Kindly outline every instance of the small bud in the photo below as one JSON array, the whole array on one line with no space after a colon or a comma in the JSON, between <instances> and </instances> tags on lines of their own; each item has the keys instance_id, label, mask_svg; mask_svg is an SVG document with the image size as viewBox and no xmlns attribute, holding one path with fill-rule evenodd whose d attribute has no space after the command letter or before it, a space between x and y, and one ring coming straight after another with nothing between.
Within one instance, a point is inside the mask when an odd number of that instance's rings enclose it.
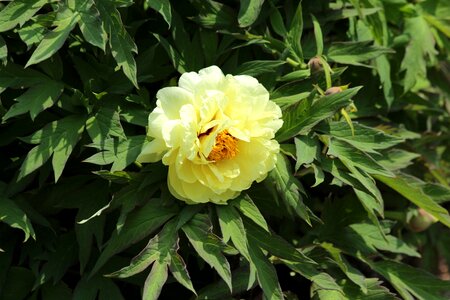
<instances>
[{"instance_id":1,"label":"small bud","mask_svg":"<svg viewBox=\"0 0 450 300\"><path fill-rule=\"evenodd\" d=\"M319 72L323 71L322 63L319 57L314 57L310 59L308 63L309 69L310 67L311 74L319 73Z\"/></svg>"},{"instance_id":2,"label":"small bud","mask_svg":"<svg viewBox=\"0 0 450 300\"><path fill-rule=\"evenodd\" d=\"M325 91L325 95L330 95L338 93L343 91L343 89L342 88L338 86L339 87L331 87Z\"/></svg>"},{"instance_id":3,"label":"small bud","mask_svg":"<svg viewBox=\"0 0 450 300\"><path fill-rule=\"evenodd\" d=\"M437 222L437 219L422 208L419 208L416 215L411 218L408 223L409 229L414 232L420 232L424 231L433 224Z\"/></svg>"}]
</instances>

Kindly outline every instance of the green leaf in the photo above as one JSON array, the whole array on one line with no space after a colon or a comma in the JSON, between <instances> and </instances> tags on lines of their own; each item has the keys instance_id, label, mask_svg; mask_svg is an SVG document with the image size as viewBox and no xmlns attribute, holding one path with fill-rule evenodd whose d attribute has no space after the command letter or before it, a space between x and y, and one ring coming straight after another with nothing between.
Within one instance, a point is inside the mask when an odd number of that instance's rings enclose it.
<instances>
[{"instance_id":1,"label":"green leaf","mask_svg":"<svg viewBox=\"0 0 450 300\"><path fill-rule=\"evenodd\" d=\"M146 136L142 135L140 136L128 136L126 140L120 140L116 143L114 139L108 139L103 143L101 140L100 143L94 143L88 146L96 148L103 151L93 155L85 160L83 161L95 164L102 165L112 164L111 171L112 172L125 169L129 165L134 162L140 153L142 149L147 142Z\"/></svg>"},{"instance_id":2,"label":"green leaf","mask_svg":"<svg viewBox=\"0 0 450 300\"><path fill-rule=\"evenodd\" d=\"M222 281L218 281L207 286L200 290L198 294L197 299L229 299L231 295L230 291L227 285ZM239 294L244 292L248 290L249 284L249 279L250 275L248 267L243 267L233 270L232 274L233 282L233 294Z\"/></svg>"},{"instance_id":3,"label":"green leaf","mask_svg":"<svg viewBox=\"0 0 450 300\"><path fill-rule=\"evenodd\" d=\"M273 185L276 189L284 202L288 208L310 225L311 223L309 214L310 210L304 203L300 191L304 192L301 184L298 179L293 176L291 171L289 162L284 155L278 154L277 161L274 169L270 172L266 181L269 184Z\"/></svg>"},{"instance_id":4,"label":"green leaf","mask_svg":"<svg viewBox=\"0 0 450 300\"><path fill-rule=\"evenodd\" d=\"M161 14L168 25L171 26L172 19L172 15L170 1L168 0L145 0L145 4Z\"/></svg>"},{"instance_id":5,"label":"green leaf","mask_svg":"<svg viewBox=\"0 0 450 300\"><path fill-rule=\"evenodd\" d=\"M18 102L11 106L7 113L3 117L4 121L15 116L29 112L32 120L34 120L39 113L53 106L58 100L63 90L64 86L62 83L48 79L39 84L32 87L20 96L14 100Z\"/></svg>"},{"instance_id":6,"label":"green leaf","mask_svg":"<svg viewBox=\"0 0 450 300\"><path fill-rule=\"evenodd\" d=\"M255 60L253 61L249 61L245 62L236 69L235 74L243 75L256 76L267 73L271 73L276 72L277 68L278 67L286 63L285 61L277 60Z\"/></svg>"},{"instance_id":7,"label":"green leaf","mask_svg":"<svg viewBox=\"0 0 450 300\"><path fill-rule=\"evenodd\" d=\"M284 122L282 128L277 132L276 139L280 142L287 140L298 134L306 134L317 124L321 121L332 116L336 111L352 103L350 99L362 88L360 87L356 87L354 88L348 89L339 93L321 97L313 103L311 107L305 109L305 108L298 105L289 108L288 110L284 111L283 118Z\"/></svg>"},{"instance_id":8,"label":"green leaf","mask_svg":"<svg viewBox=\"0 0 450 300\"><path fill-rule=\"evenodd\" d=\"M117 137L122 139L126 139L126 137L120 122L120 117L118 111L114 107L106 106L102 106L97 113L86 121L86 128L93 142L97 144L104 144L108 138Z\"/></svg>"},{"instance_id":9,"label":"green leaf","mask_svg":"<svg viewBox=\"0 0 450 300\"><path fill-rule=\"evenodd\" d=\"M162 288L168 277L168 266L166 262L155 261L152 267L152 269L149 275L145 281L143 295L142 300L157 300L161 292Z\"/></svg>"},{"instance_id":10,"label":"green leaf","mask_svg":"<svg viewBox=\"0 0 450 300\"><path fill-rule=\"evenodd\" d=\"M164 206L159 199L153 199L137 211L130 214L127 218L127 220L120 232L114 231L105 248L98 259L91 273L94 274L115 254L121 251L149 235L168 220L176 214L177 210L174 206Z\"/></svg>"},{"instance_id":11,"label":"green leaf","mask_svg":"<svg viewBox=\"0 0 450 300\"><path fill-rule=\"evenodd\" d=\"M90 7L85 9L86 10L79 11L80 18L78 22L79 27L86 41L91 44L105 51L106 45L108 38L107 33L105 30L103 22L101 21L100 14L97 8L93 6Z\"/></svg>"},{"instance_id":12,"label":"green leaf","mask_svg":"<svg viewBox=\"0 0 450 300\"><path fill-rule=\"evenodd\" d=\"M296 263L302 264L306 267L310 267L315 265L315 262L303 253L281 237L274 233L270 233L255 225L250 222L245 221L244 223L247 234L248 239L253 241L254 244L267 251L273 255L280 258Z\"/></svg>"},{"instance_id":13,"label":"green leaf","mask_svg":"<svg viewBox=\"0 0 450 300\"><path fill-rule=\"evenodd\" d=\"M252 262L257 266L256 269L257 278L266 298L271 300L280 299L284 299L282 291L278 281L277 273L274 267L263 253L259 247L250 241L249 242L249 254Z\"/></svg>"},{"instance_id":14,"label":"green leaf","mask_svg":"<svg viewBox=\"0 0 450 300\"><path fill-rule=\"evenodd\" d=\"M349 144L341 141L337 139L333 139L330 141L329 148L327 154L339 158L344 164L354 166L359 168L363 170L372 175L381 175L390 177L394 177L394 174L390 171L387 170L374 160L370 155L355 148Z\"/></svg>"},{"instance_id":15,"label":"green leaf","mask_svg":"<svg viewBox=\"0 0 450 300\"><path fill-rule=\"evenodd\" d=\"M192 19L201 25L208 28L231 28L235 27L235 21L237 18L233 9L227 6L222 3L210 0L192 0L191 2L193 6L198 10L198 14Z\"/></svg>"},{"instance_id":16,"label":"green leaf","mask_svg":"<svg viewBox=\"0 0 450 300\"><path fill-rule=\"evenodd\" d=\"M240 7L238 17L238 22L240 27L247 27L251 25L255 22L259 15L264 2L264 0L240 0Z\"/></svg>"},{"instance_id":17,"label":"green leaf","mask_svg":"<svg viewBox=\"0 0 450 300\"><path fill-rule=\"evenodd\" d=\"M313 22L314 32L316 43L316 56L322 56L323 52L323 37L319 22L317 20L315 16L311 14L312 22Z\"/></svg>"},{"instance_id":18,"label":"green leaf","mask_svg":"<svg viewBox=\"0 0 450 300\"><path fill-rule=\"evenodd\" d=\"M346 259L342 255L342 251L339 249L333 246L333 244L327 243L321 243L321 247L325 249L331 256L336 263L344 274L354 283L360 287L361 290L365 295L368 291L368 287L367 287L364 275L357 269L350 265Z\"/></svg>"},{"instance_id":19,"label":"green leaf","mask_svg":"<svg viewBox=\"0 0 450 300\"><path fill-rule=\"evenodd\" d=\"M412 164L412 159L413 160L421 156L419 154L410 152L400 149L392 149L382 153L378 155L373 156L380 165L389 170L394 171L400 170L405 168Z\"/></svg>"},{"instance_id":20,"label":"green leaf","mask_svg":"<svg viewBox=\"0 0 450 300\"><path fill-rule=\"evenodd\" d=\"M328 50L326 55L329 60L343 64L347 64L361 66L369 66L362 63L376 58L384 54L395 52L388 48L382 47L380 46L370 45L371 41L363 41L361 42L336 42L332 44Z\"/></svg>"},{"instance_id":21,"label":"green leaf","mask_svg":"<svg viewBox=\"0 0 450 300\"><path fill-rule=\"evenodd\" d=\"M145 270L149 266L156 261L163 262L169 262L169 253L175 250L178 238L175 219L166 224L161 231L150 240L146 246L137 256L133 258L129 266L127 266L113 273L106 275L110 277L124 278L132 276Z\"/></svg>"},{"instance_id":22,"label":"green leaf","mask_svg":"<svg viewBox=\"0 0 450 300\"><path fill-rule=\"evenodd\" d=\"M201 258L217 271L219 275L227 284L230 290L232 289L230 265L223 254L221 253L224 246L217 236L213 235L208 217L205 215L198 214L181 228L186 235L189 241Z\"/></svg>"},{"instance_id":23,"label":"green leaf","mask_svg":"<svg viewBox=\"0 0 450 300\"><path fill-rule=\"evenodd\" d=\"M256 224L262 228L269 232L269 229L266 221L261 213L257 207L248 195L242 195L242 194L235 199L229 202L229 203L235 207L245 216L252 220Z\"/></svg>"},{"instance_id":24,"label":"green leaf","mask_svg":"<svg viewBox=\"0 0 450 300\"><path fill-rule=\"evenodd\" d=\"M303 29L303 21L301 1L300 1L295 11L294 16L291 22L287 37L288 48L290 48L292 53L296 58L299 63L303 63L303 52L301 44L301 40Z\"/></svg>"},{"instance_id":25,"label":"green leaf","mask_svg":"<svg viewBox=\"0 0 450 300\"><path fill-rule=\"evenodd\" d=\"M197 294L194 288L188 272L186 266L186 265L182 258L178 253L174 252L172 252L170 256L170 263L169 267L171 272L173 276L178 282L191 291L195 294L197 295Z\"/></svg>"},{"instance_id":26,"label":"green leaf","mask_svg":"<svg viewBox=\"0 0 450 300\"><path fill-rule=\"evenodd\" d=\"M96 2L101 18L104 23L105 29L109 37L109 42L112 54L117 64L122 70L127 77L137 89L138 88L136 63L132 53L137 53L137 47L133 39L126 30L122 22L120 14L113 2L105 1L100 2Z\"/></svg>"},{"instance_id":27,"label":"green leaf","mask_svg":"<svg viewBox=\"0 0 450 300\"><path fill-rule=\"evenodd\" d=\"M0 32L7 31L14 28L19 24L23 24L27 21L45 4L52 1L46 0L16 0L11 2L4 8L0 12Z\"/></svg>"},{"instance_id":28,"label":"green leaf","mask_svg":"<svg viewBox=\"0 0 450 300\"><path fill-rule=\"evenodd\" d=\"M40 167L53 155L52 164L56 183L61 175L65 165L84 128L85 116L79 115L73 115L47 124L44 128L37 131L30 136L21 139L28 143L37 144L27 155L22 164L18 178L22 178L31 173Z\"/></svg>"},{"instance_id":29,"label":"green leaf","mask_svg":"<svg viewBox=\"0 0 450 300\"><path fill-rule=\"evenodd\" d=\"M425 194L421 188L411 184L407 177L401 176L401 174L393 178L388 177L380 175L374 175L375 178L388 186L416 205L422 208L435 217L441 222L448 227L450 227L450 217L448 211L433 200L429 195Z\"/></svg>"},{"instance_id":30,"label":"green leaf","mask_svg":"<svg viewBox=\"0 0 450 300\"><path fill-rule=\"evenodd\" d=\"M377 153L376 150L385 149L396 145L405 141L403 140L405 139L386 134L381 130L363 125L357 122L353 122L354 131L352 134L352 131L348 124L344 121L336 122L323 123L314 128L318 131L330 135L334 138L347 142L359 150L369 153Z\"/></svg>"},{"instance_id":31,"label":"green leaf","mask_svg":"<svg viewBox=\"0 0 450 300\"><path fill-rule=\"evenodd\" d=\"M365 224L359 223L357 224L352 224L339 231L334 234L333 238L334 243L350 253L355 253L359 252L365 255L376 253L376 249L389 252L403 254L415 257L420 257L420 255L417 251L401 240L392 235L382 235L377 226L370 224Z\"/></svg>"},{"instance_id":32,"label":"green leaf","mask_svg":"<svg viewBox=\"0 0 450 300\"><path fill-rule=\"evenodd\" d=\"M26 214L22 210L15 202L8 198L5 192L6 186L7 185L0 181L0 221L4 222L12 227L20 229L24 232L25 235L24 242L27 241L30 236L34 239L36 238L34 230L32 225Z\"/></svg>"},{"instance_id":33,"label":"green leaf","mask_svg":"<svg viewBox=\"0 0 450 300\"><path fill-rule=\"evenodd\" d=\"M28 299L28 295L31 291L33 287L33 282L35 281L35 277L34 272L24 267L12 266L12 267L3 271L7 273L6 280L4 283L1 296L2 296L2 300L23 300Z\"/></svg>"},{"instance_id":34,"label":"green leaf","mask_svg":"<svg viewBox=\"0 0 450 300\"><path fill-rule=\"evenodd\" d=\"M63 45L69 34L76 25L80 18L79 14L74 13L73 11L68 8L63 6L61 10L57 13L56 19L54 23L55 29L44 36L43 40L40 43L28 61L25 67L38 63L47 59L57 52Z\"/></svg>"},{"instance_id":35,"label":"green leaf","mask_svg":"<svg viewBox=\"0 0 450 300\"><path fill-rule=\"evenodd\" d=\"M296 153L296 159L295 170L297 171L300 167L300 166L304 164L308 164L312 163L316 159L318 159L319 152L320 150L320 146L318 140L308 135L309 136L299 136L294 138Z\"/></svg>"},{"instance_id":36,"label":"green leaf","mask_svg":"<svg viewBox=\"0 0 450 300\"><path fill-rule=\"evenodd\" d=\"M155 37L163 47L166 51L173 65L177 71L181 74L187 72L187 64L184 59L178 51L178 50L173 47L166 39L159 35L155 34Z\"/></svg>"},{"instance_id":37,"label":"green leaf","mask_svg":"<svg viewBox=\"0 0 450 300\"><path fill-rule=\"evenodd\" d=\"M6 60L8 53L7 46L5 41L0 35L0 60Z\"/></svg>"},{"instance_id":38,"label":"green leaf","mask_svg":"<svg viewBox=\"0 0 450 300\"><path fill-rule=\"evenodd\" d=\"M404 81L404 92L411 90L416 85L419 80L426 78L427 72L427 60L433 58L436 53L435 46L434 48L435 42L433 38L433 34L425 19L421 16L416 16L418 17L405 18L404 24L405 28L405 32L409 37L409 43L406 48L404 57L401 63L401 70L406 71Z\"/></svg>"},{"instance_id":39,"label":"green leaf","mask_svg":"<svg viewBox=\"0 0 450 300\"><path fill-rule=\"evenodd\" d=\"M450 282L441 280L429 273L423 270L415 268L405 264L389 260L385 260L381 261L368 263L373 269L387 279L394 287L404 299L412 299L414 297L420 300L439 300L444 299L444 293L450 291Z\"/></svg>"},{"instance_id":40,"label":"green leaf","mask_svg":"<svg viewBox=\"0 0 450 300\"><path fill-rule=\"evenodd\" d=\"M337 160L323 159L321 165L325 171L331 173L335 178L352 187L354 191L361 203L364 208L367 212L370 220L379 227L380 227L376 212L379 216L383 214L383 202L381 198L381 194L377 188L369 190L365 187L365 185L371 187L365 182L367 181L374 180L370 178L364 179L364 185L360 182L361 178L361 172L358 172L352 175L343 170L347 167ZM355 171L355 167L353 167L352 171ZM348 165L351 167L353 165Z\"/></svg>"},{"instance_id":41,"label":"green leaf","mask_svg":"<svg viewBox=\"0 0 450 300\"><path fill-rule=\"evenodd\" d=\"M247 241L246 233L243 222L239 214L234 207L226 205L228 206L217 206L216 209L218 216L220 226L225 242L230 238L237 249L247 260L251 262L249 255Z\"/></svg>"}]
</instances>

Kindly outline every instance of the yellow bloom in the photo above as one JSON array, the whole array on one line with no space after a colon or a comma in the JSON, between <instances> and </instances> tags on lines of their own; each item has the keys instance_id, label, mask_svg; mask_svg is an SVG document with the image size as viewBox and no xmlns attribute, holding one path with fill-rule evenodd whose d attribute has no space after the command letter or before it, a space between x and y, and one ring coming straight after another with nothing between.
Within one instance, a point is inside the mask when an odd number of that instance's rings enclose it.
<instances>
[{"instance_id":1,"label":"yellow bloom","mask_svg":"<svg viewBox=\"0 0 450 300\"><path fill-rule=\"evenodd\" d=\"M228 200L238 196L241 191L249 188L254 181L261 182L276 163L276 155L279 151L279 143L273 139L276 131L282 126L281 110L275 103L269 100L269 93L254 77L242 75L238 76L226 75L215 65L196 72L183 73L177 87L166 87L157 92L156 108L149 114L148 136L152 138L137 159L141 162L154 162L160 160L168 167L168 185L171 192L175 197L190 204L209 202L224 204Z\"/></svg>"}]
</instances>

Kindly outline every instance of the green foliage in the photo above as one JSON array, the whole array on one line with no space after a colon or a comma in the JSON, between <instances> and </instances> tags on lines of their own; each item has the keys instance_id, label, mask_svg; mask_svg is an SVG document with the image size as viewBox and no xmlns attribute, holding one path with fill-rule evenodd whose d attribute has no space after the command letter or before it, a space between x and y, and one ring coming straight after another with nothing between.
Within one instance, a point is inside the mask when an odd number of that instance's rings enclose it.
<instances>
[{"instance_id":1,"label":"green foliage","mask_svg":"<svg viewBox=\"0 0 450 300\"><path fill-rule=\"evenodd\" d=\"M0 2L0 168L0 299L308 299L448 299L450 284L443 270L450 265L450 171L450 3L436 0L412 1L352 0L348 1L238 0L173 1L167 0L17 0ZM163 87L175 85L181 73L198 70L216 64L227 74L255 76L268 90L272 100L282 108L283 125L274 138L281 144L276 165L264 181L255 184L225 205L186 205L172 196L167 186L167 169L161 162L142 165L135 160L147 144L146 129L148 115L155 106L156 92ZM412 219L423 218L424 228L413 227Z\"/></svg>"}]
</instances>

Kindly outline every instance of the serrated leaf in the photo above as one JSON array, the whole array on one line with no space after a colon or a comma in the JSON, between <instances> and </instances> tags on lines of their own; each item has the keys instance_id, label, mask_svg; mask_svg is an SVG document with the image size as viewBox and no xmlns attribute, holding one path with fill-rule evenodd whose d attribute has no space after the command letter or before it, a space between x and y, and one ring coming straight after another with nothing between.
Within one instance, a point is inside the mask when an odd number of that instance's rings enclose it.
<instances>
[{"instance_id":1,"label":"serrated leaf","mask_svg":"<svg viewBox=\"0 0 450 300\"><path fill-rule=\"evenodd\" d=\"M30 236L34 239L36 238L34 230L32 225L29 219L19 206L5 195L6 184L0 181L0 221L6 223L12 227L17 228L23 231L25 235L24 242L27 241Z\"/></svg>"},{"instance_id":2,"label":"serrated leaf","mask_svg":"<svg viewBox=\"0 0 450 300\"><path fill-rule=\"evenodd\" d=\"M208 217L204 215L197 214L194 218L184 225L182 229L188 238L189 241L201 258L217 271L219 275L227 284L230 290L232 289L230 265L222 253L223 245L219 239L211 233L211 226Z\"/></svg>"},{"instance_id":3,"label":"serrated leaf","mask_svg":"<svg viewBox=\"0 0 450 300\"><path fill-rule=\"evenodd\" d=\"M120 232L114 231L105 248L98 259L91 273L94 274L106 263L109 258L135 243L141 240L150 234L163 224L169 219L175 215L177 211L176 207L170 206L163 206L158 199L153 199L137 211L130 214L127 218L127 220Z\"/></svg>"},{"instance_id":4,"label":"serrated leaf","mask_svg":"<svg viewBox=\"0 0 450 300\"><path fill-rule=\"evenodd\" d=\"M320 124L316 128L317 131L327 134L337 139L347 142L359 150L369 153L377 153L376 150L385 149L396 145L405 141L404 139L395 136L389 135L378 129L363 125L357 122L353 122L354 132L351 129L347 123L343 121L339 122L332 122Z\"/></svg>"},{"instance_id":5,"label":"serrated leaf","mask_svg":"<svg viewBox=\"0 0 450 300\"><path fill-rule=\"evenodd\" d=\"M53 106L57 101L63 90L64 86L62 83L55 81L51 80L47 80L40 84L32 87L20 96L14 100L18 102L11 106L7 113L3 116L3 120L5 121L10 118L29 112L32 120L41 112Z\"/></svg>"},{"instance_id":6,"label":"serrated leaf","mask_svg":"<svg viewBox=\"0 0 450 300\"><path fill-rule=\"evenodd\" d=\"M363 41L361 42L336 42L332 44L328 50L326 55L329 60L343 64L347 64L361 66L369 66L361 62L363 62L374 59L384 54L395 52L388 48L383 47L374 45L369 45L373 42L369 41Z\"/></svg>"},{"instance_id":7,"label":"serrated leaf","mask_svg":"<svg viewBox=\"0 0 450 300\"><path fill-rule=\"evenodd\" d=\"M51 2L48 0L16 0L11 2L4 8L0 12L0 33L14 28L19 24L24 24L28 20L45 4Z\"/></svg>"},{"instance_id":8,"label":"serrated leaf","mask_svg":"<svg viewBox=\"0 0 450 300\"><path fill-rule=\"evenodd\" d=\"M310 210L304 203L300 191L303 191L303 188L301 184L298 179L293 176L290 167L289 162L284 155L278 154L277 161L275 167L269 174L266 182L274 186L288 208L310 225L311 223L309 214Z\"/></svg>"},{"instance_id":9,"label":"serrated leaf","mask_svg":"<svg viewBox=\"0 0 450 300\"><path fill-rule=\"evenodd\" d=\"M240 7L238 17L239 26L243 28L243 27L247 27L251 25L255 22L259 15L264 2L264 0L241 0L240 3Z\"/></svg>"},{"instance_id":10,"label":"serrated leaf","mask_svg":"<svg viewBox=\"0 0 450 300\"><path fill-rule=\"evenodd\" d=\"M317 124L321 121L333 115L338 110L352 103L350 99L362 88L360 87L355 87L338 93L322 97L317 100L309 108L301 107L303 109L299 109L300 106L289 107L287 111L285 110L283 117L284 122L282 128L277 132L276 139L280 142L287 140L298 134L306 134Z\"/></svg>"},{"instance_id":11,"label":"serrated leaf","mask_svg":"<svg viewBox=\"0 0 450 300\"><path fill-rule=\"evenodd\" d=\"M22 139L25 141L32 144L38 144L27 155L22 164L19 175L20 179L31 173L40 167L53 155L52 163L55 179L55 183L61 175L65 165L84 128L85 117L81 115L73 115L68 117L58 120L48 124L43 128L37 131L30 136Z\"/></svg>"},{"instance_id":12,"label":"serrated leaf","mask_svg":"<svg viewBox=\"0 0 450 300\"><path fill-rule=\"evenodd\" d=\"M28 61L25 67L35 64L45 60L50 57L58 51L63 45L69 34L76 25L80 17L79 14L74 13L73 11L66 7L62 7L62 9L58 13L56 19L54 23L55 29L44 36L43 40L41 41L36 49Z\"/></svg>"},{"instance_id":13,"label":"serrated leaf","mask_svg":"<svg viewBox=\"0 0 450 300\"><path fill-rule=\"evenodd\" d=\"M170 27L171 26L172 18L172 14L170 2L169 0L145 0L145 4L161 14L161 15L169 26Z\"/></svg>"},{"instance_id":14,"label":"serrated leaf","mask_svg":"<svg viewBox=\"0 0 450 300\"><path fill-rule=\"evenodd\" d=\"M450 282L441 280L440 279L425 271L420 269L414 268L408 265L390 260L385 260L381 261L368 263L372 269L379 273L389 281L399 293L403 297L406 299L413 299L412 295L419 300L439 300L443 299L444 292L448 292L450 289Z\"/></svg>"}]
</instances>

